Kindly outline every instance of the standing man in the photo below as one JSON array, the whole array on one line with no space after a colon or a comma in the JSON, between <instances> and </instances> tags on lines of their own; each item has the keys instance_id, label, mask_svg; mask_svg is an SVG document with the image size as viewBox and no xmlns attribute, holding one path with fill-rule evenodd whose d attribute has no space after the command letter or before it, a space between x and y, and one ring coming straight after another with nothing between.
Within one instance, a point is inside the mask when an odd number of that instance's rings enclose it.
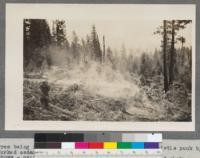
<instances>
[{"instance_id":1,"label":"standing man","mask_svg":"<svg viewBox=\"0 0 200 158\"><path fill-rule=\"evenodd\" d=\"M49 107L49 95L50 87L47 81L43 81L41 85L40 84L40 89L42 93L41 96L40 100L41 104L45 106L45 107Z\"/></svg>"}]
</instances>

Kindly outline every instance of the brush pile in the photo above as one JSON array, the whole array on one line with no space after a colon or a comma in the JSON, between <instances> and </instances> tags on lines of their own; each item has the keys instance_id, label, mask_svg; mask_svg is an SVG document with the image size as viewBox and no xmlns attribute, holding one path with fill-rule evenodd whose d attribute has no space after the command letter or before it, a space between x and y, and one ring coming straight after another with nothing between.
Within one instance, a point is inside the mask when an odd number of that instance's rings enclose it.
<instances>
[{"instance_id":1,"label":"brush pile","mask_svg":"<svg viewBox=\"0 0 200 158\"><path fill-rule=\"evenodd\" d=\"M183 102L178 103L179 100L183 100L176 97L181 95L177 94L172 95L164 94L161 88L149 87L145 86L141 87L138 86L138 90L136 91L134 95L125 95L121 97L111 97L110 94L107 96L100 93L93 93L102 91L98 87L94 87L98 90L92 90L86 84L76 83L65 85L53 83L49 83L51 89L49 95L50 96L48 108L44 107L40 102L41 93L39 87L42 81L43 80L37 79L24 79L24 120L44 120L77 121L165 121L182 120L186 120L190 119L190 115L187 112L190 107L186 107L186 105L182 104ZM121 89L123 93L130 93L132 87L128 88ZM174 106L173 102L176 102L178 106Z\"/></svg>"}]
</instances>

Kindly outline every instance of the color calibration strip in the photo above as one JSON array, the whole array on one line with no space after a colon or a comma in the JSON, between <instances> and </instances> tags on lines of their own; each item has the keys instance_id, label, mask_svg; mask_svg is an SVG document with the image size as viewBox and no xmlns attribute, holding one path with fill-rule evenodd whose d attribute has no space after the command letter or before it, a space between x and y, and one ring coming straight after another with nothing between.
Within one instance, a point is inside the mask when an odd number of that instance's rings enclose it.
<instances>
[{"instance_id":1,"label":"color calibration strip","mask_svg":"<svg viewBox=\"0 0 200 158\"><path fill-rule=\"evenodd\" d=\"M45 143L39 142L41 143L35 143L35 149L159 149L160 147L160 143L156 142L63 142L59 143L51 142L43 142Z\"/></svg>"},{"instance_id":2,"label":"color calibration strip","mask_svg":"<svg viewBox=\"0 0 200 158\"><path fill-rule=\"evenodd\" d=\"M158 149L160 148L160 144L156 142L73 142L75 143L69 142L71 143L63 142L65 143L61 143L61 149Z\"/></svg>"},{"instance_id":3,"label":"color calibration strip","mask_svg":"<svg viewBox=\"0 0 200 158\"><path fill-rule=\"evenodd\" d=\"M100 157L104 158L111 157L116 157L125 158L129 157L142 158L162 158L162 150L161 146L162 140L162 134L141 134L127 133L123 134L117 133L103 133L93 134L89 133L84 134L78 133L63 133L47 134L41 133L43 134L35 134L35 158L45 158L51 156L56 157L54 156L67 157L81 157L85 158L86 157L91 158Z\"/></svg>"},{"instance_id":4,"label":"color calibration strip","mask_svg":"<svg viewBox=\"0 0 200 158\"><path fill-rule=\"evenodd\" d=\"M86 139L83 134L78 133L72 134L73 133L65 134L62 133L58 134L47 134L41 133L43 134L36 134L35 137L35 149L158 149L160 148L160 144L162 141L162 135L160 134L127 134L122 134L120 138L119 137L119 136L115 138L110 138L104 135L101 137L105 137L106 138L101 138L102 140L107 138L107 141L97 141L101 139Z\"/></svg>"},{"instance_id":5,"label":"color calibration strip","mask_svg":"<svg viewBox=\"0 0 200 158\"><path fill-rule=\"evenodd\" d=\"M39 134L35 134L34 140L36 141L34 142L107 142L105 141L114 142L162 142L162 134L157 134L139 133L100 133L96 134L92 133L52 133L45 134L47 133L37 133Z\"/></svg>"},{"instance_id":6,"label":"color calibration strip","mask_svg":"<svg viewBox=\"0 0 200 158\"><path fill-rule=\"evenodd\" d=\"M150 134L143 133L138 134L132 133L117 134L119 135L114 134L110 134L110 138L109 136L104 134L102 135L96 135L96 139L94 139L94 136L92 137L85 136L84 134L80 133L50 133L48 134L42 133L40 134L35 134L35 148L38 149L156 149L160 148L160 142L162 142L162 134ZM100 141L102 140L107 140L105 141Z\"/></svg>"}]
</instances>

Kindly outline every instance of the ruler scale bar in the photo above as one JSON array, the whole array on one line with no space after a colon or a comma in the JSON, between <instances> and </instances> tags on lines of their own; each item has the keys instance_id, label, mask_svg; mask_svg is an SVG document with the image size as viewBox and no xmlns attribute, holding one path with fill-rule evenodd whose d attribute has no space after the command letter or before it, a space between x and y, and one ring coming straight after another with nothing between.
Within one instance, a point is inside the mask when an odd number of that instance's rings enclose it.
<instances>
[{"instance_id":1,"label":"ruler scale bar","mask_svg":"<svg viewBox=\"0 0 200 158\"><path fill-rule=\"evenodd\" d=\"M92 150L83 150L85 149L79 150L60 150L51 150L47 149L45 150L41 149L37 149L36 151L35 149L36 156L54 155L63 156L96 156L94 155L99 156L128 156L139 155L143 156L148 155L154 156L152 155L158 156L162 154L162 150L160 149L155 150L151 149L145 150L146 149L138 150L125 150L121 149L115 150L111 149L97 150L96 149Z\"/></svg>"}]
</instances>

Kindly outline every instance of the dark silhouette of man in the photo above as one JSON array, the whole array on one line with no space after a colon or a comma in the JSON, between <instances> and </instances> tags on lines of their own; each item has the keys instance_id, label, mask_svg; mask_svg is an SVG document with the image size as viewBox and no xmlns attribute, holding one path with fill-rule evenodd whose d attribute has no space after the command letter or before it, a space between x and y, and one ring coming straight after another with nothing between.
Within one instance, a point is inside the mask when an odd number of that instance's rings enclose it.
<instances>
[{"instance_id":1,"label":"dark silhouette of man","mask_svg":"<svg viewBox=\"0 0 200 158\"><path fill-rule=\"evenodd\" d=\"M50 87L47 81L46 81L42 82L42 84L40 85L40 89L42 93L41 96L40 100L41 104L45 106L45 107L49 107L49 95Z\"/></svg>"}]
</instances>

